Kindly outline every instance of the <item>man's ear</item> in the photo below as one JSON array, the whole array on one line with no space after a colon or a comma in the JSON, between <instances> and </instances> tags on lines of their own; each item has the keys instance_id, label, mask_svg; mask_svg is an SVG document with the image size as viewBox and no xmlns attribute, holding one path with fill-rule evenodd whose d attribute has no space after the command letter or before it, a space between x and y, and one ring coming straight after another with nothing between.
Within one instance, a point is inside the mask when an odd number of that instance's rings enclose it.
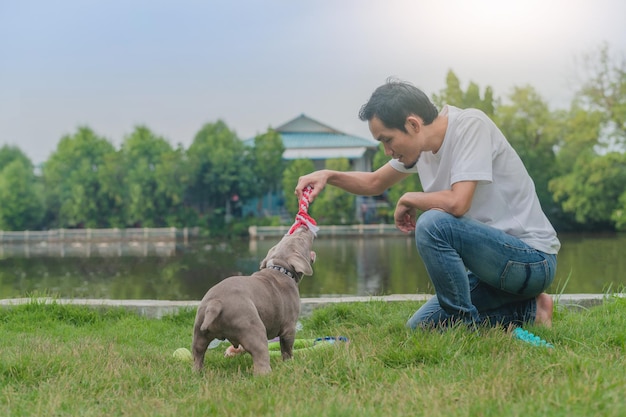
<instances>
[{"instance_id":1,"label":"man's ear","mask_svg":"<svg viewBox=\"0 0 626 417\"><path fill-rule=\"evenodd\" d=\"M409 133L417 133L420 131L421 127L421 123L422 123L420 118L414 115L410 115L406 117L405 127Z\"/></svg>"}]
</instances>

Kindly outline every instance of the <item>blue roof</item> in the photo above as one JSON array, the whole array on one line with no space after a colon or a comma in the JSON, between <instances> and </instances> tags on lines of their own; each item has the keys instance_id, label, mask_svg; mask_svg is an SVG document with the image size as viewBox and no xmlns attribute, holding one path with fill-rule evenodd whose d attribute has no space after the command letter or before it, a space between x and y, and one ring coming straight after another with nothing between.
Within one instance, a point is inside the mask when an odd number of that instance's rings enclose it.
<instances>
[{"instance_id":1,"label":"blue roof","mask_svg":"<svg viewBox=\"0 0 626 417\"><path fill-rule=\"evenodd\" d=\"M280 126L275 130L281 135L285 149L327 148L341 148L364 147L374 149L378 147L379 142L373 139L360 137L346 134L314 120L303 114L296 118ZM254 146L254 137L243 142L249 146Z\"/></svg>"},{"instance_id":2,"label":"blue roof","mask_svg":"<svg viewBox=\"0 0 626 417\"><path fill-rule=\"evenodd\" d=\"M331 148L335 147L339 148L354 147L370 147L374 148L378 147L378 142L372 139L368 139L350 135L331 133L281 133L284 145L286 149L299 148Z\"/></svg>"}]
</instances>

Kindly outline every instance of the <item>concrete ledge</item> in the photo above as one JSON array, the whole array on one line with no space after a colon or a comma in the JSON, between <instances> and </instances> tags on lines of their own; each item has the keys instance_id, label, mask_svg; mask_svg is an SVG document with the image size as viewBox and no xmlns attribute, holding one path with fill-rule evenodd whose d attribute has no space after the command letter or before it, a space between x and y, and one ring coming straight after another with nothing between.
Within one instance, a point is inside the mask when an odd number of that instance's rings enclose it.
<instances>
[{"instance_id":1,"label":"concrete ledge","mask_svg":"<svg viewBox=\"0 0 626 417\"><path fill-rule=\"evenodd\" d=\"M33 302L45 304L57 303L58 304L87 306L97 308L112 308L121 307L126 308L146 317L156 318L160 318L166 315L173 314L182 309L188 308L195 309L198 307L199 301L178 301L156 300L126 300L104 299L68 299L48 297L35 297L33 298L24 298L6 299L0 300L0 307L13 306Z\"/></svg>"},{"instance_id":2,"label":"concrete ledge","mask_svg":"<svg viewBox=\"0 0 626 417\"><path fill-rule=\"evenodd\" d=\"M94 308L123 307L136 312L141 315L152 318L160 318L166 315L173 314L182 309L197 309L199 301L138 300L87 299L64 299L49 297L37 297L33 298L17 298L0 300L0 307L8 307L32 302L45 303L52 303L89 306ZM431 298L431 294L398 294L385 296L355 296L335 297L301 298L301 316L305 317L310 315L315 308L335 303L352 302L385 301L383 302L405 301L424 302ZM624 298L626 294L619 293L610 295L600 294L571 294L553 295L556 305L568 308L587 308L598 305L612 297Z\"/></svg>"}]
</instances>

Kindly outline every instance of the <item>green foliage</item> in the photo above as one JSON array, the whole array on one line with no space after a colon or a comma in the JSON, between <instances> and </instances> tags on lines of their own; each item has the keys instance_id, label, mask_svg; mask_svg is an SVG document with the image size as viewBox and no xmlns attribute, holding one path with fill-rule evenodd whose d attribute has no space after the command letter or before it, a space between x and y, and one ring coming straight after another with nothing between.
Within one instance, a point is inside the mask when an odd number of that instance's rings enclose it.
<instances>
[{"instance_id":1,"label":"green foliage","mask_svg":"<svg viewBox=\"0 0 626 417\"><path fill-rule=\"evenodd\" d=\"M45 212L42 187L33 173L32 164L19 157L8 163L0 170L0 230L39 230Z\"/></svg>"},{"instance_id":2,"label":"green foliage","mask_svg":"<svg viewBox=\"0 0 626 417\"><path fill-rule=\"evenodd\" d=\"M464 94L461 88L461 84L459 79L453 71L449 70L446 76L446 87L438 94L433 94L433 101L436 106L440 108L447 104L457 106L463 106L463 98Z\"/></svg>"},{"instance_id":3,"label":"green foliage","mask_svg":"<svg viewBox=\"0 0 626 417\"><path fill-rule=\"evenodd\" d=\"M282 186L285 193L286 197L290 197L297 184L298 178L311 172L315 169L313 162L308 159L298 159L290 162L284 171L282 181ZM295 216L299 210L298 205L299 204L296 198L286 198L285 204L286 208L291 215ZM317 204L315 203L309 207L309 214L315 218L316 208Z\"/></svg>"},{"instance_id":4,"label":"green foliage","mask_svg":"<svg viewBox=\"0 0 626 417\"><path fill-rule=\"evenodd\" d=\"M0 230L35 230L41 228L45 209L43 194L43 189L39 180L34 174L33 165L29 158L17 147L4 145L0 150Z\"/></svg>"},{"instance_id":5,"label":"green foliage","mask_svg":"<svg viewBox=\"0 0 626 417\"><path fill-rule=\"evenodd\" d=\"M626 154L614 152L600 156L585 154L578 158L571 172L566 175L553 179L550 183L550 188L556 201L560 203L565 211L574 214L576 221L580 223L603 224L609 223L614 218L621 218L620 211L624 209L622 196L626 191Z\"/></svg>"},{"instance_id":6,"label":"green foliage","mask_svg":"<svg viewBox=\"0 0 626 417\"><path fill-rule=\"evenodd\" d=\"M490 116L494 115L495 103L493 95L493 91L491 87L487 86L482 98L480 92L480 87L472 81L465 92L462 91L460 80L452 70L449 70L446 77L446 87L437 94L433 94L433 102L438 108L442 108L445 104L463 108L475 108L483 111Z\"/></svg>"},{"instance_id":7,"label":"green foliage","mask_svg":"<svg viewBox=\"0 0 626 417\"><path fill-rule=\"evenodd\" d=\"M121 152L116 151L104 155L104 162L98 172L98 176L100 183L100 191L106 198L109 203L108 212L108 223L110 227L114 227L123 228L127 226L128 213L127 204L129 198L128 183L126 168L122 162Z\"/></svg>"},{"instance_id":8,"label":"green foliage","mask_svg":"<svg viewBox=\"0 0 626 417\"><path fill-rule=\"evenodd\" d=\"M170 165L163 167L164 163L176 161L171 157L180 156L173 151L171 146L164 138L156 136L146 126L138 126L131 135L126 138L121 147L121 159L118 163L125 174L124 181L127 188L127 194L124 206L126 213L125 224L146 227L163 227L169 225L168 215L177 204L181 204L181 199L185 184L185 176L177 178L178 185L172 194L168 193L167 185L171 185L171 179L167 177L171 174L169 170L173 167L177 171L182 171L181 167L176 168Z\"/></svg>"},{"instance_id":9,"label":"green foliage","mask_svg":"<svg viewBox=\"0 0 626 417\"><path fill-rule=\"evenodd\" d=\"M611 216L611 220L614 222L616 229L622 231L626 231L626 190L620 196L616 207Z\"/></svg>"},{"instance_id":10,"label":"green foliage","mask_svg":"<svg viewBox=\"0 0 626 417\"><path fill-rule=\"evenodd\" d=\"M251 196L258 198L256 213L264 213L263 205L264 197L267 193L278 193L281 189L281 182L286 164L282 157L285 149L282 138L279 133L270 128L266 133L258 135L254 138L254 146L251 150L251 166L253 167L254 185Z\"/></svg>"},{"instance_id":11,"label":"green foliage","mask_svg":"<svg viewBox=\"0 0 626 417\"><path fill-rule=\"evenodd\" d=\"M610 151L618 149L626 152L626 62L624 58L612 57L611 50L607 44L603 44L597 49L585 55L583 67L589 75L579 91L575 103L591 112L598 112L602 115L601 132L598 145Z\"/></svg>"},{"instance_id":12,"label":"green foliage","mask_svg":"<svg viewBox=\"0 0 626 417\"><path fill-rule=\"evenodd\" d=\"M558 111L553 114L553 119L556 126L557 126L556 159L558 174L566 174L572 169L575 164L577 159L585 154L595 154L594 149L598 143L601 131L601 127L603 115L597 111L587 111L578 106L575 102L568 111Z\"/></svg>"},{"instance_id":13,"label":"green foliage","mask_svg":"<svg viewBox=\"0 0 626 417\"><path fill-rule=\"evenodd\" d=\"M0 148L0 172L8 165L16 160L20 160L25 166L31 170L33 169L33 165L31 161L24 153L21 149L16 146L4 145Z\"/></svg>"},{"instance_id":14,"label":"green foliage","mask_svg":"<svg viewBox=\"0 0 626 417\"><path fill-rule=\"evenodd\" d=\"M253 170L251 164L252 158L241 140L228 127L222 120L215 123L207 123L197 134L187 152L186 158L189 164L191 182L188 192L188 200L199 213L206 213L210 222L222 228L228 220L231 201L235 196L245 199L255 194Z\"/></svg>"},{"instance_id":15,"label":"green foliage","mask_svg":"<svg viewBox=\"0 0 626 417\"><path fill-rule=\"evenodd\" d=\"M115 203L111 196L102 192L101 175L100 170L105 166L107 158L116 152L112 144L107 139L97 136L89 127L80 127L74 135L67 135L60 140L56 150L43 167L43 177L45 188L47 204L50 211L54 215L51 226L62 227L73 227L80 226L96 228L110 227L109 216L111 208Z\"/></svg>"},{"instance_id":16,"label":"green foliage","mask_svg":"<svg viewBox=\"0 0 626 417\"><path fill-rule=\"evenodd\" d=\"M576 222L590 226L613 227L621 230L626 226L624 222L626 167L625 161L626 138L626 62L613 60L606 44L593 53L586 55L583 67L589 75L579 91L568 113L558 113L561 125L561 139L558 144L558 175L553 177L549 183L549 188L555 201L559 202L564 212L573 215Z\"/></svg>"},{"instance_id":17,"label":"green foliage","mask_svg":"<svg viewBox=\"0 0 626 417\"><path fill-rule=\"evenodd\" d=\"M322 225L341 224L351 223L355 216L355 196L337 187L328 186L324 190L316 199L314 205L314 211L310 212L315 215L317 223ZM348 159L344 158L339 158L335 159L330 159L326 161L326 169L341 171L346 171L350 169L350 164Z\"/></svg>"},{"instance_id":18,"label":"green foliage","mask_svg":"<svg viewBox=\"0 0 626 417\"><path fill-rule=\"evenodd\" d=\"M165 225L175 227L196 226L198 223L198 212L193 210L186 198L186 194L192 181L192 174L187 163L184 150L180 145L175 149L171 149L161 154L161 158L159 162L155 167L156 187L156 193L164 200L163 207L165 208L164 213Z\"/></svg>"},{"instance_id":19,"label":"green foliage","mask_svg":"<svg viewBox=\"0 0 626 417\"><path fill-rule=\"evenodd\" d=\"M252 165L256 182L255 186L256 196L263 196L268 192L276 189L282 176L285 166L282 156L285 149L282 139L279 133L270 129L266 133L256 136L254 140L255 145L252 151Z\"/></svg>"}]
</instances>

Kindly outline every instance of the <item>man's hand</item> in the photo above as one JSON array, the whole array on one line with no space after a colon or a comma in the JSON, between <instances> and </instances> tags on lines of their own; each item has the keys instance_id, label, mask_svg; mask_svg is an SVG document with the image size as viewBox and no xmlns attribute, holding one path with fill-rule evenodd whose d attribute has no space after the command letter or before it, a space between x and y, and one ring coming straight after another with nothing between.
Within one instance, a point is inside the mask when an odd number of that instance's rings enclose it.
<instances>
[{"instance_id":1,"label":"man's hand","mask_svg":"<svg viewBox=\"0 0 626 417\"><path fill-rule=\"evenodd\" d=\"M415 230L416 221L417 213L417 209L402 203L402 199L400 199L396 207L394 214L394 218L396 227L401 231L405 233L408 233Z\"/></svg>"},{"instance_id":2,"label":"man's hand","mask_svg":"<svg viewBox=\"0 0 626 417\"><path fill-rule=\"evenodd\" d=\"M323 190L327 183L328 176L325 170L319 170L311 173L300 177L296 186L295 191L298 201L302 196L303 190L309 185L313 188L309 197L309 202L312 202L321 191Z\"/></svg>"}]
</instances>

